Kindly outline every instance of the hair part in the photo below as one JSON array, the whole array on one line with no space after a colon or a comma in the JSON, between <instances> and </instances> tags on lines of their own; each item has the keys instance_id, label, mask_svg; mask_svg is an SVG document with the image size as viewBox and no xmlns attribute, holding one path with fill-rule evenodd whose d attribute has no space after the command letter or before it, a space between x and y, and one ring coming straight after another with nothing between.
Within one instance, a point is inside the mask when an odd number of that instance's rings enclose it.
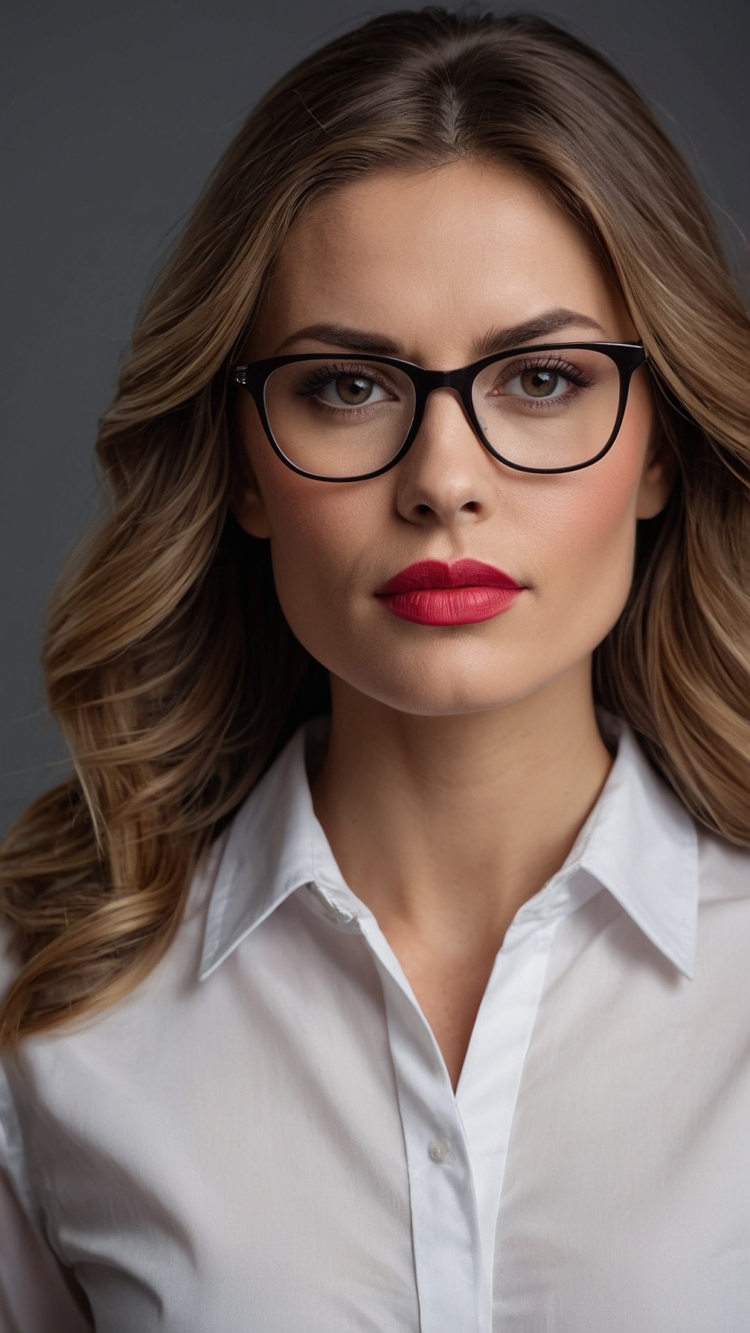
<instances>
[{"instance_id":1,"label":"hair part","mask_svg":"<svg viewBox=\"0 0 750 1333\"><path fill-rule=\"evenodd\" d=\"M393 168L430 169L464 157L514 165L532 177L583 227L624 297L646 348L662 428L679 461L680 480L664 514L641 526L633 587L622 617L594 656L597 697L632 725L644 750L700 822L727 838L750 846L750 414L748 406L748 318L727 272L712 219L692 177L639 95L606 59L549 22L533 17L454 14L431 8L382 15L329 44L294 68L260 101L220 163L141 315L96 445L110 505L107 518L61 581L52 602L45 656L50 706L66 736L75 768L70 779L39 799L11 829L0 852L0 906L23 966L0 1011L0 1040L7 1042L95 1012L130 991L158 961L178 925L193 866L298 725L328 706L327 674L297 642L283 618L273 585L267 544L242 534L227 508L232 469L229 366L251 323L273 261L296 218L312 199L371 173Z\"/></svg>"}]
</instances>

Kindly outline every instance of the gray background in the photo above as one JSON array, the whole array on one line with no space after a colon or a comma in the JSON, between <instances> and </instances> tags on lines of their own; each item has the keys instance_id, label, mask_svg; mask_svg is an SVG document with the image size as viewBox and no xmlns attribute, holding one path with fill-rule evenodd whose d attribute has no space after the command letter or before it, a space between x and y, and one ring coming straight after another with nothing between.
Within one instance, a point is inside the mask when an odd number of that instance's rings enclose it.
<instances>
[{"instance_id":1,"label":"gray background","mask_svg":"<svg viewBox=\"0 0 750 1333\"><path fill-rule=\"evenodd\" d=\"M96 482L91 453L98 417L105 407L143 288L180 228L204 179L257 97L299 57L362 19L399 6L355 0L271 0L5 0L0 37L2 125L0 168L4 199L0 256L3 273L1 379L3 440L0 447L0 829L63 770L61 742L46 715L38 659L47 597L59 569L95 508ZM748 253L743 237L750 218L750 111L748 93L750 4L744 0L558 0L539 9L604 50L649 98L711 198L734 267L747 291ZM495 4L497 12L536 6Z\"/></svg>"}]
</instances>

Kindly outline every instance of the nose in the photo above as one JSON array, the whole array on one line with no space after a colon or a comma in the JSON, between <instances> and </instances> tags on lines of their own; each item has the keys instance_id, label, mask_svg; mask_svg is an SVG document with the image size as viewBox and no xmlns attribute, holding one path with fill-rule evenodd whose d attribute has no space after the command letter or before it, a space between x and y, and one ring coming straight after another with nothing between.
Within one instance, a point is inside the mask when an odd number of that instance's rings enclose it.
<instances>
[{"instance_id":1,"label":"nose","mask_svg":"<svg viewBox=\"0 0 750 1333\"><path fill-rule=\"evenodd\" d=\"M499 466L482 445L468 419L459 394L452 388L436 388L428 396L418 433L406 455L397 467L397 505L399 513L411 522L447 524L476 521L488 517L494 508Z\"/></svg>"}]
</instances>

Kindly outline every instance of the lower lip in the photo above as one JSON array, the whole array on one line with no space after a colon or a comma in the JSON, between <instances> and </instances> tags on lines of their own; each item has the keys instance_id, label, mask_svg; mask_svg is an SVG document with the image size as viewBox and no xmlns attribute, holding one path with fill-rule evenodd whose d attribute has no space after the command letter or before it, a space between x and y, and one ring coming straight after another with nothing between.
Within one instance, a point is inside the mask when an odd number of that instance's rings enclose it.
<instances>
[{"instance_id":1,"label":"lower lip","mask_svg":"<svg viewBox=\"0 0 750 1333\"><path fill-rule=\"evenodd\" d=\"M441 626L478 623L495 617L509 608L523 589L488 585L470 585L451 588L422 589L392 594L379 594L378 599L395 615L405 620L424 625Z\"/></svg>"}]
</instances>

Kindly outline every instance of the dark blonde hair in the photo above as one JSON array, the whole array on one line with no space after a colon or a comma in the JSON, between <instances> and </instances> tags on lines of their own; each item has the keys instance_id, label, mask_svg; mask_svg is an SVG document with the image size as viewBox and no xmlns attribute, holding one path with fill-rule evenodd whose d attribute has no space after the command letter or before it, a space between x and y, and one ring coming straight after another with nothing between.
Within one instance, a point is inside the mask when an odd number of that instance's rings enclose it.
<instances>
[{"instance_id":1,"label":"dark blonde hair","mask_svg":"<svg viewBox=\"0 0 750 1333\"><path fill-rule=\"evenodd\" d=\"M275 595L266 544L241 534L227 510L231 470L229 365L253 318L266 275L294 220L312 199L369 173L395 167L421 171L465 157L513 163L538 181L585 230L626 301L646 348L662 427L679 459L680 481L662 517L642 526L631 596L619 623L596 652L595 679L599 699L630 722L649 757L700 821L728 838L750 846L750 569L748 319L727 273L710 215L689 172L636 92L604 58L548 22L532 17L464 16L428 9L380 16L307 58L264 97L222 159L142 314L96 445L108 492L109 515L54 594L45 657L50 704L65 733L75 765L72 778L34 803L7 835L0 859L0 905L24 965L0 1012L0 1037L7 1042L93 1011L126 993L153 967L176 929L192 867L300 721L327 707L327 677L290 634Z\"/></svg>"}]
</instances>

